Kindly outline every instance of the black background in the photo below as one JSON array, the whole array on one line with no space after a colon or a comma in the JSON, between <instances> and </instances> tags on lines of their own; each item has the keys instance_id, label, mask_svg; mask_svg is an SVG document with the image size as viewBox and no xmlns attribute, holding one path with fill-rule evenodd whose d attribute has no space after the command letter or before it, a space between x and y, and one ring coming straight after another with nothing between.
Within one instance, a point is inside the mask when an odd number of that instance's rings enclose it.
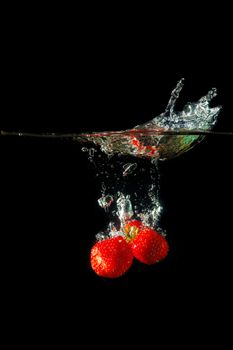
<instances>
[{"instance_id":1,"label":"black background","mask_svg":"<svg viewBox=\"0 0 233 350\"><path fill-rule=\"evenodd\" d=\"M163 223L167 231L171 249L168 258L159 265L149 267L136 264L124 277L114 280L108 280L97 277L90 269L89 254L95 239L95 234L106 225L107 215L96 205L101 191L93 169L78 144L65 141L28 139L12 137L1 137L1 221L3 260L3 289L7 298L7 305L23 313L60 317L62 313L79 318L83 306L87 317L104 314L107 320L126 310L131 315L126 322L132 322L132 311L144 310L155 315L155 319L163 324L176 323L176 315L182 313L184 321L194 311L201 318L227 308L231 289L230 276L232 221L232 137L209 136L203 143L188 153L161 165L161 196L165 208ZM218 87L218 96L213 105L224 105L216 129L233 132L230 66L214 55L194 55L193 49L187 52L179 47L169 55L164 53L163 49L155 48L153 53L137 47L126 53L125 48L119 52L118 46L77 44L75 48L69 43L50 40L40 43L37 36L23 41L14 34L15 40L5 57L1 120L1 129L16 131L49 132L79 132L99 130L115 130L129 128L150 119L152 111L157 115L164 110L172 89L180 78L185 77L185 86L177 106L178 110L186 101L195 101L213 87Z\"/></svg>"}]
</instances>

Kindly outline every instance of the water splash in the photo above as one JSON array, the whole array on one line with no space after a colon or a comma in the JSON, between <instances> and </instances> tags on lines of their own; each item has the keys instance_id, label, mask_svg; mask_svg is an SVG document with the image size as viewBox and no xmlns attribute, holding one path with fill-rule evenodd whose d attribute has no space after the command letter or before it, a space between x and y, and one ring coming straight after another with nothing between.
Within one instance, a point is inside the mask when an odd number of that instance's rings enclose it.
<instances>
[{"instance_id":1,"label":"water splash","mask_svg":"<svg viewBox=\"0 0 233 350\"><path fill-rule=\"evenodd\" d=\"M133 129L117 132L106 132L90 134L77 137L76 141L88 141L100 146L101 150L110 157L114 154L123 155L132 155L138 157L153 159L154 164L157 159L164 160L169 159L177 156L187 151L203 139L205 135L213 128L216 123L221 107L210 107L210 102L217 94L216 88L211 89L206 95L202 97L196 102L190 102L185 105L182 111L175 111L175 105L183 86L184 79L181 79L174 90L172 91L171 96L165 111L151 120L143 124L135 126Z\"/></svg>"}]
</instances>

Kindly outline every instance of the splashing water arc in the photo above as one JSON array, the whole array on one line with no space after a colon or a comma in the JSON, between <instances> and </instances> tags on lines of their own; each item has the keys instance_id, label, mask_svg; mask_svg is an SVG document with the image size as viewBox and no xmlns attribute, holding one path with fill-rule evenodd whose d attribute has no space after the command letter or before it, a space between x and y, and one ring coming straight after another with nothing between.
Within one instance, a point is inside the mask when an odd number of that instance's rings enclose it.
<instances>
[{"instance_id":1,"label":"splashing water arc","mask_svg":"<svg viewBox=\"0 0 233 350\"><path fill-rule=\"evenodd\" d=\"M178 82L176 87L172 92L171 97L164 112L144 124L135 126L133 129L116 132L103 132L79 135L75 140L84 142L88 141L100 146L101 150L109 156L114 154L125 155L132 155L138 157L148 158L155 161L159 159L164 160L173 158L187 151L203 140L205 134L212 129L216 122L221 106L211 108L209 105L211 101L217 94L216 88L211 89L207 94L194 103L187 103L184 107L182 111L177 112L173 109L183 86L183 79Z\"/></svg>"}]
</instances>

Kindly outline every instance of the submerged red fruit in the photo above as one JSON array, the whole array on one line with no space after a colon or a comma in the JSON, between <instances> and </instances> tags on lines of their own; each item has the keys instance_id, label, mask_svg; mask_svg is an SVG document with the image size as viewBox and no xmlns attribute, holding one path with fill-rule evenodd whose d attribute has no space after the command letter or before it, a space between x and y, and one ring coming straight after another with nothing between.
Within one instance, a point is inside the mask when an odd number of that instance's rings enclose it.
<instances>
[{"instance_id":1,"label":"submerged red fruit","mask_svg":"<svg viewBox=\"0 0 233 350\"><path fill-rule=\"evenodd\" d=\"M132 136L132 140L131 143L136 150L138 155L141 154L148 157L149 156L155 156L159 157L158 148L154 146L146 145L145 145L141 142L134 136Z\"/></svg>"},{"instance_id":2,"label":"submerged red fruit","mask_svg":"<svg viewBox=\"0 0 233 350\"><path fill-rule=\"evenodd\" d=\"M143 263L149 265L153 264L162 260L167 256L169 248L167 241L162 235L150 228L145 227L141 229L134 239L131 240L129 244L132 250L134 257Z\"/></svg>"},{"instance_id":3,"label":"submerged red fruit","mask_svg":"<svg viewBox=\"0 0 233 350\"><path fill-rule=\"evenodd\" d=\"M96 273L98 275L102 277L112 278L116 278L121 276L131 267L133 260L133 254L129 246L126 242L124 238L119 236L113 238L107 239L97 243L94 245L91 251L91 264L92 268Z\"/></svg>"}]
</instances>

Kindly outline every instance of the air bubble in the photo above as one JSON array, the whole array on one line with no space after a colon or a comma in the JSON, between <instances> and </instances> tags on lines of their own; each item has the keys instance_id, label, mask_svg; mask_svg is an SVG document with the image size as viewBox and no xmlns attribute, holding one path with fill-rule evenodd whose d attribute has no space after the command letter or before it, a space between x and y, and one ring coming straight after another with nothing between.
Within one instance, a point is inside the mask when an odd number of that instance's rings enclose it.
<instances>
[{"instance_id":1,"label":"air bubble","mask_svg":"<svg viewBox=\"0 0 233 350\"><path fill-rule=\"evenodd\" d=\"M123 176L126 176L130 174L137 168L137 164L135 163L126 163L128 164L124 164L123 167Z\"/></svg>"},{"instance_id":2,"label":"air bubble","mask_svg":"<svg viewBox=\"0 0 233 350\"><path fill-rule=\"evenodd\" d=\"M109 207L110 207L110 206L113 202L113 197L110 195L105 195L105 196L103 195L102 197L98 199L98 202L99 206L105 209Z\"/></svg>"},{"instance_id":3,"label":"air bubble","mask_svg":"<svg viewBox=\"0 0 233 350\"><path fill-rule=\"evenodd\" d=\"M93 157L95 153L95 149L94 148L90 148L89 151L89 156L92 157Z\"/></svg>"}]
</instances>

